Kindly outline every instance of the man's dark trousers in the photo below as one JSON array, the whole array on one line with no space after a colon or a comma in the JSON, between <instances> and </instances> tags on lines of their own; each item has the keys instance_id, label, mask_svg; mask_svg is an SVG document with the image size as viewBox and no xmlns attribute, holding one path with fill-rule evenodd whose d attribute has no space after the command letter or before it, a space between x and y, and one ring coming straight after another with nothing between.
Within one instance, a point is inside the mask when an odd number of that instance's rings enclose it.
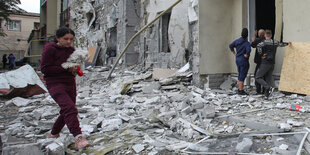
<instances>
[{"instance_id":1,"label":"man's dark trousers","mask_svg":"<svg viewBox=\"0 0 310 155\"><path fill-rule=\"evenodd\" d=\"M274 68L274 64L262 63L259 67L258 71L256 73L255 79L257 83L258 83L263 86L265 90L267 90L271 87L272 79L272 75Z\"/></svg>"},{"instance_id":2,"label":"man's dark trousers","mask_svg":"<svg viewBox=\"0 0 310 155\"><path fill-rule=\"evenodd\" d=\"M264 87L263 89L261 84L260 84L255 80L256 91L259 95L260 94L264 92ZM255 71L254 74L254 78L255 78L259 68L261 64L262 63L256 63Z\"/></svg>"}]
</instances>

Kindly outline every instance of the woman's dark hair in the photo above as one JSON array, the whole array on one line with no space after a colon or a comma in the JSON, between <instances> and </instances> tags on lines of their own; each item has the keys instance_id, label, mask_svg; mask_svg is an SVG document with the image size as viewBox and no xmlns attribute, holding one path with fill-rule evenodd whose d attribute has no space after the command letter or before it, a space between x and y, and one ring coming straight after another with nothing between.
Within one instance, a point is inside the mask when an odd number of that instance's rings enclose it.
<instances>
[{"instance_id":1,"label":"woman's dark hair","mask_svg":"<svg viewBox=\"0 0 310 155\"><path fill-rule=\"evenodd\" d=\"M71 35L75 36L75 34L73 30L67 27L63 27L59 28L56 32L56 36L54 40L54 42L58 43L56 42L59 42L55 39L58 38L65 36L63 35L69 34L73 34Z\"/></svg>"}]
</instances>

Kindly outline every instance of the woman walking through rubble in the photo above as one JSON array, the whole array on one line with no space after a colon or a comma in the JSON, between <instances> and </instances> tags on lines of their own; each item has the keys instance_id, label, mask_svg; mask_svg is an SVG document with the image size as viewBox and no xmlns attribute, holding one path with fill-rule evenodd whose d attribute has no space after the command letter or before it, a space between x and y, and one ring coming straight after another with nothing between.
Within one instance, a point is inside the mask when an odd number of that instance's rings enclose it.
<instances>
[{"instance_id":1,"label":"woman walking through rubble","mask_svg":"<svg viewBox=\"0 0 310 155\"><path fill-rule=\"evenodd\" d=\"M89 143L82 134L78 118L78 111L76 107L76 86L75 77L77 73L77 67L72 67L68 69L64 69L61 65L62 63L66 62L69 57L75 50L71 45L75 37L75 33L70 29L66 27L62 27L56 31L56 38L54 42L51 42L45 45L42 53L41 66L41 70L44 75L44 78L46 82L47 88L52 98L56 101L60 108L60 114L53 126L51 133L47 138L57 138L63 127L66 125L75 138L75 147L78 149L83 148L89 145Z\"/></svg>"}]
</instances>

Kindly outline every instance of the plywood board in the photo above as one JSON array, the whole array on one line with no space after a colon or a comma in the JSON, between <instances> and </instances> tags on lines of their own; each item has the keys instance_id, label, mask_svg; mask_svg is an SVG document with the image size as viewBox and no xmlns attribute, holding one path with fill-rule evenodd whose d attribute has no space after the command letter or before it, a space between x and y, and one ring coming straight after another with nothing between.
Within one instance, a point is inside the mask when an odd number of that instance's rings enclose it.
<instances>
[{"instance_id":1,"label":"plywood board","mask_svg":"<svg viewBox=\"0 0 310 155\"><path fill-rule=\"evenodd\" d=\"M310 43L302 42L297 42L299 43L294 42L291 46L287 46L285 55L282 67L281 77L280 79L279 90L289 92L301 94L305 94L310 95Z\"/></svg>"},{"instance_id":2,"label":"plywood board","mask_svg":"<svg viewBox=\"0 0 310 155\"><path fill-rule=\"evenodd\" d=\"M95 57L95 56L97 49L98 46L89 46L88 48L88 52L90 56L89 61L88 59L88 63L92 63Z\"/></svg>"},{"instance_id":3,"label":"plywood board","mask_svg":"<svg viewBox=\"0 0 310 155\"><path fill-rule=\"evenodd\" d=\"M156 79L166 78L170 76L171 76L179 70L164 69L158 68L154 68L153 71L153 78Z\"/></svg>"}]
</instances>

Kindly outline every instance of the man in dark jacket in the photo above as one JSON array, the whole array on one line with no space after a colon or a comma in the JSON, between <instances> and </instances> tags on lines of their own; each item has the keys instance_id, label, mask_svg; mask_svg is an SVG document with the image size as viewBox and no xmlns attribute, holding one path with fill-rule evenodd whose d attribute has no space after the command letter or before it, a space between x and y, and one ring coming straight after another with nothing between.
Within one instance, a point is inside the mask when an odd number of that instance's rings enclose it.
<instances>
[{"instance_id":1,"label":"man in dark jacket","mask_svg":"<svg viewBox=\"0 0 310 155\"><path fill-rule=\"evenodd\" d=\"M231 51L236 57L236 62L238 70L238 94L241 95L248 95L243 89L244 81L246 77L250 66L249 64L249 60L251 49L250 44L247 39L248 37L248 32L247 28L243 28L242 30L241 37L230 44L229 47ZM236 52L235 50L236 48Z\"/></svg>"},{"instance_id":2,"label":"man in dark jacket","mask_svg":"<svg viewBox=\"0 0 310 155\"><path fill-rule=\"evenodd\" d=\"M251 47L256 48L254 59L254 63L256 63L255 72L254 71L254 76L255 78L258 69L261 63L261 56L263 55L259 55L258 51L256 47L257 47L257 45L261 42L265 40L264 34L265 36L265 30L261 29L258 32L258 34L256 33L257 31L255 31L255 35L252 40ZM262 94L263 92L262 86L256 81L255 82L256 90L257 94ZM256 36L258 35L258 37Z\"/></svg>"},{"instance_id":3,"label":"man in dark jacket","mask_svg":"<svg viewBox=\"0 0 310 155\"><path fill-rule=\"evenodd\" d=\"M4 69L6 69L7 59L7 54L4 54L2 58L3 68Z\"/></svg>"},{"instance_id":4,"label":"man in dark jacket","mask_svg":"<svg viewBox=\"0 0 310 155\"><path fill-rule=\"evenodd\" d=\"M264 87L265 91L264 93L265 97L263 98L267 99L273 91L274 89L271 84L273 80L272 79L272 75L274 68L277 47L283 47L288 45L292 43L291 42L285 43L287 42L280 42L276 40L272 40L272 34L271 30L266 30L265 36L265 40L257 45L258 53L262 56L261 63L255 77L255 80Z\"/></svg>"}]
</instances>

